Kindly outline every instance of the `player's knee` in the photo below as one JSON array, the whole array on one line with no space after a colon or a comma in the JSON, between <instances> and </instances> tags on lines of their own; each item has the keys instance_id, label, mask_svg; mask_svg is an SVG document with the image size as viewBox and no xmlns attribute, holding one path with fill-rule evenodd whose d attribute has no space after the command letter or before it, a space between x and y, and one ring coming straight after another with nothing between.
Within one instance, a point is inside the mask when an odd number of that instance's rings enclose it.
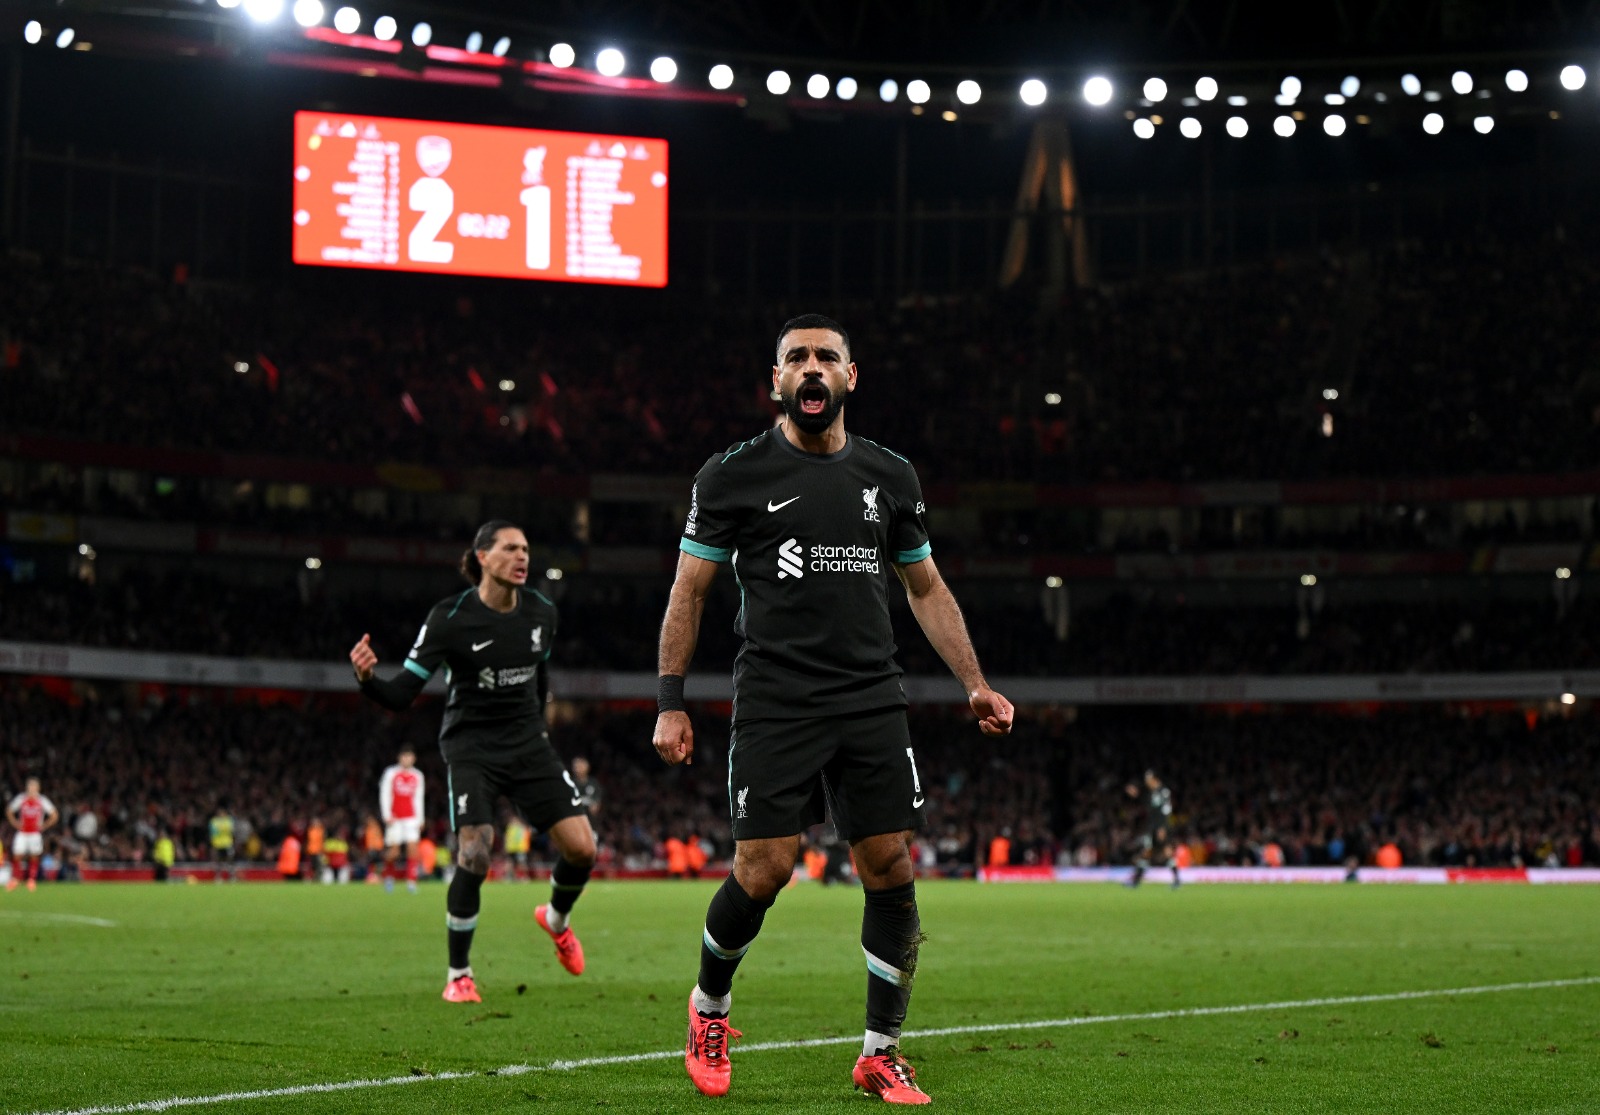
<instances>
[{"instance_id":1,"label":"player's knee","mask_svg":"<svg viewBox=\"0 0 1600 1115\"><path fill-rule=\"evenodd\" d=\"M752 899L764 903L771 903L792 877L793 865L786 857L766 855L742 857L737 864L736 877L741 886Z\"/></svg>"},{"instance_id":2,"label":"player's knee","mask_svg":"<svg viewBox=\"0 0 1600 1115\"><path fill-rule=\"evenodd\" d=\"M562 850L562 857L570 865L577 868L586 869L592 868L596 862L597 854L595 844L592 835L577 842L570 844Z\"/></svg>"},{"instance_id":3,"label":"player's knee","mask_svg":"<svg viewBox=\"0 0 1600 1115\"><path fill-rule=\"evenodd\" d=\"M464 870L480 875L487 875L491 865L491 851L492 831L487 835L477 826L470 828L463 828L459 835L459 866Z\"/></svg>"}]
</instances>

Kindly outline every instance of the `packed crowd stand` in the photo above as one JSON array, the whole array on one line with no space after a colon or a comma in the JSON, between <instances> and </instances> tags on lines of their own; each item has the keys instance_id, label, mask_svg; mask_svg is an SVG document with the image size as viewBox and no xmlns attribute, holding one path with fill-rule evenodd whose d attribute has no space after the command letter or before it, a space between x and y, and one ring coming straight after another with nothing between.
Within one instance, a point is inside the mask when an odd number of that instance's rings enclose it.
<instances>
[{"instance_id":1,"label":"packed crowd stand","mask_svg":"<svg viewBox=\"0 0 1600 1115\"><path fill-rule=\"evenodd\" d=\"M1394 843L1407 863L1476 866L1571 866L1600 863L1600 760L1590 712L1551 717L1511 708L1308 711L1245 714L1198 710L1029 708L1003 745L983 742L962 709L913 708L910 725L928 797L927 824L915 849L923 872L966 876L979 864L1002 863L1096 865L1129 862L1145 829L1144 807L1123 789L1149 768L1174 790L1173 832L1193 864L1370 864L1382 844ZM270 701L212 691L137 692L137 687L0 681L0 790L10 796L34 775L64 815L46 850L67 877L95 862L149 863L157 839L171 837L178 860L210 859L210 818L225 808L241 859L273 862L290 832L302 841L313 824L350 843L357 874L376 859L363 834L378 805L377 778L402 745L414 746L428 779L427 834L444 850L451 846L436 748L437 701L412 718L387 715L347 699L278 694ZM671 846L693 844L714 864L731 855L726 780L727 710L696 706L697 763L667 769L649 747L654 710L627 705L557 704L551 737L564 757L586 756L601 790L594 818L604 870L677 870ZM550 859L540 844L520 866L501 844L496 861L508 875ZM833 836L824 826L810 834L813 845L826 849Z\"/></svg>"},{"instance_id":2,"label":"packed crowd stand","mask_svg":"<svg viewBox=\"0 0 1600 1115\"><path fill-rule=\"evenodd\" d=\"M1176 602L1174 593L1135 587L1096 606L1075 608L1063 629L1033 586L1012 603L983 602L969 607L971 632L981 660L994 675L1063 676L1404 673L1600 669L1595 605L1576 591L1565 605L1553 593L1526 599L1463 599L1441 594L1431 602L1342 603L1313 597L1270 606L1192 607ZM54 586L0 582L0 629L8 639L111 648L249 657L337 660L363 631L390 657L410 646L419 616L451 587L442 570L437 590L412 599L375 592L309 588L302 574L269 585L244 585L189 571L154 574L131 571L93 585L78 580ZM559 669L651 670L667 585L586 577L545 588L556 594L564 620L554 663ZM697 671L728 672L738 644L732 630L738 595L729 583L709 601ZM941 673L943 667L905 609L894 610L901 662L912 673Z\"/></svg>"},{"instance_id":3,"label":"packed crowd stand","mask_svg":"<svg viewBox=\"0 0 1600 1115\"><path fill-rule=\"evenodd\" d=\"M978 480L1044 482L1377 478L1584 470L1600 462L1600 340L1590 308L1600 296L1600 265L1581 235L1552 223L1543 234L1500 239L1488 231L1441 244L1404 242L1365 255L1335 255L1073 291L1045 310L1031 294L832 308L851 330L863 387L851 404L856 426L917 462L925 483ZM372 280L303 273L268 290L200 289L131 271L40 263L16 255L0 263L0 409L6 429L114 443L368 462L396 460L439 466L497 465L543 473L694 473L709 449L744 439L773 418L769 372L773 328L792 308L629 292Z\"/></svg>"}]
</instances>

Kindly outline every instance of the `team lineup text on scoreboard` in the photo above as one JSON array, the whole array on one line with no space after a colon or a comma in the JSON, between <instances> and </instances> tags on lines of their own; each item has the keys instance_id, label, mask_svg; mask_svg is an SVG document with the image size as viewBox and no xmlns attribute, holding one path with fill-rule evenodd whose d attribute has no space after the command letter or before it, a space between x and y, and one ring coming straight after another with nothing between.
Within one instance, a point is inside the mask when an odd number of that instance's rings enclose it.
<instances>
[{"instance_id":1,"label":"team lineup text on scoreboard","mask_svg":"<svg viewBox=\"0 0 1600 1115\"><path fill-rule=\"evenodd\" d=\"M667 144L665 140L298 111L295 116L293 259L304 264L662 287L667 279Z\"/></svg>"}]
</instances>

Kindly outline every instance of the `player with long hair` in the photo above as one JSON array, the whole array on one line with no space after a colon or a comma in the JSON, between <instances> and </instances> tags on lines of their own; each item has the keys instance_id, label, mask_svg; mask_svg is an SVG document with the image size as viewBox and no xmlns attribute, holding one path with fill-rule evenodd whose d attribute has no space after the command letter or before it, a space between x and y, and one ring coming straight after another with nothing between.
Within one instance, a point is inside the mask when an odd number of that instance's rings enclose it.
<instances>
[{"instance_id":1,"label":"player with long hair","mask_svg":"<svg viewBox=\"0 0 1600 1115\"><path fill-rule=\"evenodd\" d=\"M548 699L548 665L558 614L551 600L526 586L530 552L522 529L498 519L480 526L459 567L471 587L434 605L397 675L387 680L376 675L378 659L367 634L351 649L350 658L364 695L392 711L407 708L442 665L449 688L439 743L447 766L447 806L458 839L457 868L447 890L448 973L443 999L456 1002L481 1002L470 961L470 949L480 907L480 889L490 869L496 802L504 794L531 825L547 832L560 857L553 871L551 900L534 911L535 922L553 939L560 964L575 976L584 970L584 952L568 921L571 910L586 884L596 858L595 840L586 809L572 779L550 743L544 712Z\"/></svg>"}]
</instances>

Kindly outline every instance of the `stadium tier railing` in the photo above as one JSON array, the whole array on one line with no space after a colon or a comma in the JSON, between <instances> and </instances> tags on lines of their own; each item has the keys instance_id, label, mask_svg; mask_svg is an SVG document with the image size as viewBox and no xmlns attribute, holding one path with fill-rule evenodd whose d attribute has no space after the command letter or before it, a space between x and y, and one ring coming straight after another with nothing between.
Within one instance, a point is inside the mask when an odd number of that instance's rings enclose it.
<instances>
[{"instance_id":1,"label":"stadium tier railing","mask_svg":"<svg viewBox=\"0 0 1600 1115\"><path fill-rule=\"evenodd\" d=\"M1600 696L1600 670L1468 673L1268 676L1076 677L1002 677L991 679L996 688L1017 704L1125 705L1175 705L1265 703L1429 702L1482 700L1567 701ZM350 665L335 661L233 658L0 640L0 673L188 685L323 692L354 691ZM590 671L553 669L551 677L552 694L567 700L653 700L658 690L654 671ZM903 680L907 696L915 704L965 704L965 695L950 677L909 675ZM723 702L732 700L731 678L721 672L690 675L685 696L692 701ZM443 679L435 675L427 691L443 693Z\"/></svg>"}]
</instances>

